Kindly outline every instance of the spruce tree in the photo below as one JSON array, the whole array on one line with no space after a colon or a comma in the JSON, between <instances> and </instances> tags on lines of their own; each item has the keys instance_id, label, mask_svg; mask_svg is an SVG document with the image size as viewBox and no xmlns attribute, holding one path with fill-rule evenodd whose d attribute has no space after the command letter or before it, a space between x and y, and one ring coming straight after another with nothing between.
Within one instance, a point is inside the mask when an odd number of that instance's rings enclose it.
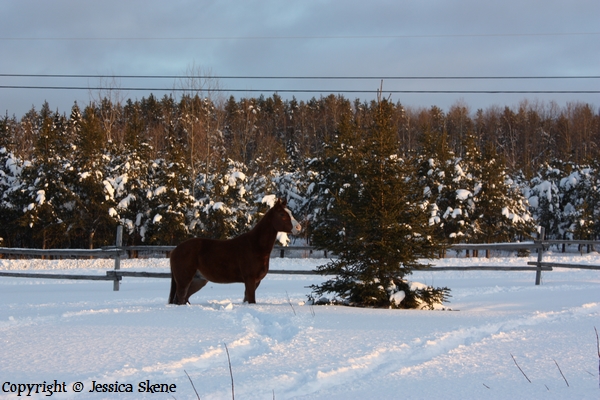
<instances>
[{"instance_id":1,"label":"spruce tree","mask_svg":"<svg viewBox=\"0 0 600 400\"><path fill-rule=\"evenodd\" d=\"M507 169L501 155L499 155L494 147L488 144L483 151L478 151L473 147L466 150L470 154L467 164L471 166L471 173L474 177L473 198L474 205L472 225L474 241L481 243L508 242L530 237L535 228L534 221L526 207L526 201L521 191L507 174Z\"/></svg>"},{"instance_id":2,"label":"spruce tree","mask_svg":"<svg viewBox=\"0 0 600 400\"><path fill-rule=\"evenodd\" d=\"M598 201L598 179L593 169L588 166L576 165L572 165L570 174L561 180L560 184L562 195L564 223L567 231L574 239L587 240L593 240L598 219L599 214Z\"/></svg>"},{"instance_id":3,"label":"spruce tree","mask_svg":"<svg viewBox=\"0 0 600 400\"><path fill-rule=\"evenodd\" d=\"M9 247L14 244L16 228L15 222L22 213L22 209L19 209L11 200L13 193L21 189L20 174L23 165L23 161L17 158L12 152L12 147L11 138L9 134L9 126L8 117L0 121L0 246L4 246Z\"/></svg>"},{"instance_id":4,"label":"spruce tree","mask_svg":"<svg viewBox=\"0 0 600 400\"><path fill-rule=\"evenodd\" d=\"M587 208L585 212L589 217L588 222L590 237L593 240L598 240L600 237L600 163L598 160L594 160L590 169L590 191L586 201L586 206Z\"/></svg>"},{"instance_id":5,"label":"spruce tree","mask_svg":"<svg viewBox=\"0 0 600 400\"><path fill-rule=\"evenodd\" d=\"M23 190L14 193L13 203L20 205L24 211L18 222L21 227L30 232L36 247L45 248L65 247L69 246L68 233L68 225L64 222L71 211L68 207L73 204L74 196L66 181L70 167L71 150L65 135L65 126L63 117L50 111L49 105L45 103L38 116L35 128L37 134L34 152L34 160L23 168L21 175L23 182Z\"/></svg>"},{"instance_id":6,"label":"spruce tree","mask_svg":"<svg viewBox=\"0 0 600 400\"><path fill-rule=\"evenodd\" d=\"M148 219L146 236L148 243L166 245L179 243L188 238L193 224L195 210L197 202L191 192L190 173L189 168L185 161L186 157L185 147L177 136L174 130L167 130L165 139L166 145L159 159L155 159L148 170L148 188L146 199L148 206Z\"/></svg>"},{"instance_id":7,"label":"spruce tree","mask_svg":"<svg viewBox=\"0 0 600 400\"><path fill-rule=\"evenodd\" d=\"M113 203L114 207L109 208L109 215L118 223L124 226L124 243L131 245L139 245L147 241L146 233L148 229L151 211L148 200L152 195L152 188L149 181L150 168L154 167L155 161L150 157L153 150L144 137L143 124L140 115L139 105L129 101L124 111L129 117L125 130L124 142L121 148L113 145L110 150L111 154L106 176L103 182L107 200Z\"/></svg>"},{"instance_id":8,"label":"spruce tree","mask_svg":"<svg viewBox=\"0 0 600 400\"><path fill-rule=\"evenodd\" d=\"M66 131L70 139L73 162L73 169L68 171L69 187L75 197L69 214L65 220L69 226L69 235L74 246L94 248L114 244L116 221L109 215L109 208L114 206L114 202L106 197L104 181L108 163L108 158L105 151L104 133L101 126L101 122L93 107L86 107L83 117L76 103L72 108Z\"/></svg>"},{"instance_id":9,"label":"spruce tree","mask_svg":"<svg viewBox=\"0 0 600 400\"><path fill-rule=\"evenodd\" d=\"M188 179L189 175L184 164L162 159L156 159L149 169L148 186L145 200L148 206L146 240L147 244L166 245L172 245L177 244L189 237L188 220L188 212L194 207L194 200L189 191Z\"/></svg>"},{"instance_id":10,"label":"spruce tree","mask_svg":"<svg viewBox=\"0 0 600 400\"><path fill-rule=\"evenodd\" d=\"M392 122L393 105L384 99L371 105L368 118L355 119L352 113L346 111L338 127L337 134L328 146L320 168L322 181L319 185L321 210L315 221L312 239L315 246L335 253L338 258L316 269L320 274L334 277L319 285L311 286L317 296L334 292L341 301L350 305L380 307L398 306L390 295L399 289L410 290L403 278L416 268L424 267L419 258L433 258L438 246L433 240L427 204L412 164L398 156L396 137ZM415 306L411 304L403 302L402 306Z\"/></svg>"},{"instance_id":11,"label":"spruce tree","mask_svg":"<svg viewBox=\"0 0 600 400\"><path fill-rule=\"evenodd\" d=\"M538 224L545 229L545 237L549 239L563 239L563 234L561 231L561 219L562 214L560 201L559 184L562 174L560 170L548 164L544 164L540 168L536 175L530 181L525 195L528 200L530 212Z\"/></svg>"},{"instance_id":12,"label":"spruce tree","mask_svg":"<svg viewBox=\"0 0 600 400\"><path fill-rule=\"evenodd\" d=\"M199 235L216 239L228 239L239 235L249 230L256 222L253 218L257 210L257 199L252 190L252 186L247 177L248 170L244 164L227 159L220 162L209 176L201 175L199 190L199 198L200 204L198 220L200 230Z\"/></svg>"},{"instance_id":13,"label":"spruce tree","mask_svg":"<svg viewBox=\"0 0 600 400\"><path fill-rule=\"evenodd\" d=\"M437 240L447 245L467 240L469 236L469 223L472 206L472 194L469 189L470 177L464 173L462 160L454 155L448 144L448 136L445 131L439 132L426 130L422 138L422 146L417 159L418 169L421 183L424 187L425 196L431 204L431 213L429 223L436 226L434 233Z\"/></svg>"}]
</instances>

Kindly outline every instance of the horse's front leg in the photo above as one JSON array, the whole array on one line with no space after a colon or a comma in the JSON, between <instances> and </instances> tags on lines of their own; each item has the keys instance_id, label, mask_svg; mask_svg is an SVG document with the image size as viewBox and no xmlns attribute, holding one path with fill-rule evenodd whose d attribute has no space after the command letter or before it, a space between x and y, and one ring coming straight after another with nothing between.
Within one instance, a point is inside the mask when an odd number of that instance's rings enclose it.
<instances>
[{"instance_id":1,"label":"horse's front leg","mask_svg":"<svg viewBox=\"0 0 600 400\"><path fill-rule=\"evenodd\" d=\"M248 303L252 304L256 303L255 292L260 283L260 281L257 282L255 279L247 279L245 282L245 291L244 302L248 302Z\"/></svg>"}]
</instances>

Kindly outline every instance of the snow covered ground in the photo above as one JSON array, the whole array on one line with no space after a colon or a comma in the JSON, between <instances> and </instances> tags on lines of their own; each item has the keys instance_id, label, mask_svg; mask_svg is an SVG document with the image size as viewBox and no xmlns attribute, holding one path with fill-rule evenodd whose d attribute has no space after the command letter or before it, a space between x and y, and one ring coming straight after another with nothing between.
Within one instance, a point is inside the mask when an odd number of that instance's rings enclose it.
<instances>
[{"instance_id":1,"label":"snow covered ground","mask_svg":"<svg viewBox=\"0 0 600 400\"><path fill-rule=\"evenodd\" d=\"M534 286L535 272L418 272L410 280L452 288L451 311L380 310L304 305L309 286L324 279L318 276L268 275L257 291L257 305L242 305L243 285L209 285L192 297L193 306L167 306L169 280L125 277L118 292L112 291L112 282L13 278L0 277L0 399L25 398L27 389L18 397L19 384L55 384L68 393L53 393L52 399L196 399L187 371L201 399L231 399L231 380L226 348L230 356L236 399L457 399L474 398L497 399L600 399L595 327L600 330L600 271L557 269L543 273L542 286ZM111 260L26 261L0 260L0 270L35 270L75 274L90 273L104 275L112 266ZM437 259L436 265L524 265L535 258L515 258ZM168 259L122 260L122 268L168 272ZM559 260L563 262L600 265L599 253L566 255L545 253L544 261ZM273 259L271 269L310 269L327 260L317 259ZM90 393L93 384L111 384L134 393ZM155 384L166 384L152 388L176 390L170 393L138 392ZM79 381L83 384L83 392L73 392ZM47 396L49 391L32 395L33 399ZM40 392L45 386L28 386Z\"/></svg>"}]
</instances>

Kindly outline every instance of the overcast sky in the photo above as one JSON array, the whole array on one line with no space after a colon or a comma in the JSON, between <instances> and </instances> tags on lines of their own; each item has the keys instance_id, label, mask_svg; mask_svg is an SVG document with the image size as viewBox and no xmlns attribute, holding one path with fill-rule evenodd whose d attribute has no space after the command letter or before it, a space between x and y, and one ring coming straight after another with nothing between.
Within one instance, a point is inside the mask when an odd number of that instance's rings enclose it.
<instances>
[{"instance_id":1,"label":"overcast sky","mask_svg":"<svg viewBox=\"0 0 600 400\"><path fill-rule=\"evenodd\" d=\"M81 107L98 95L97 87L119 88L119 98L141 99L150 93L132 88L154 88L153 93L160 98L181 84L174 79L14 77L13 74L104 75L158 75L179 76L199 72L219 77L218 86L238 98L259 96L262 90L267 97L278 91L283 98L307 99L345 90L377 90L381 80L301 80L227 79L232 76L273 77L384 77L383 92L391 92L392 99L413 107L438 106L446 110L461 99L473 110L494 105L514 107L523 99L557 102L560 106L572 101L587 102L600 107L600 93L543 94L393 93L401 91L600 91L600 79L439 80L389 79L393 77L489 77L600 76L600 0L515 0L493 1L470 0L358 1L214 0L93 0L0 0L0 112L20 117L34 106L38 110L46 100L52 109L68 114L75 100ZM342 93L346 98L374 99L375 93ZM83 87L79 90L33 89L22 86ZM315 90L323 93L291 93L284 90Z\"/></svg>"}]
</instances>

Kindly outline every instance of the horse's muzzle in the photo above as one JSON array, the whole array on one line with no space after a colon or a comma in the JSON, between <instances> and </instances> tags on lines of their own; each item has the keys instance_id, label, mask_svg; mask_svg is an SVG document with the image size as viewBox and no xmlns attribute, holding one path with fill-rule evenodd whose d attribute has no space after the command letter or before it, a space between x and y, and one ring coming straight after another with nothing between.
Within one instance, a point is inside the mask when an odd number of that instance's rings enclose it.
<instances>
[{"instance_id":1,"label":"horse's muzzle","mask_svg":"<svg viewBox=\"0 0 600 400\"><path fill-rule=\"evenodd\" d=\"M296 220L292 220L292 229L291 234L295 235L299 234L302 230L301 224L296 221Z\"/></svg>"}]
</instances>

